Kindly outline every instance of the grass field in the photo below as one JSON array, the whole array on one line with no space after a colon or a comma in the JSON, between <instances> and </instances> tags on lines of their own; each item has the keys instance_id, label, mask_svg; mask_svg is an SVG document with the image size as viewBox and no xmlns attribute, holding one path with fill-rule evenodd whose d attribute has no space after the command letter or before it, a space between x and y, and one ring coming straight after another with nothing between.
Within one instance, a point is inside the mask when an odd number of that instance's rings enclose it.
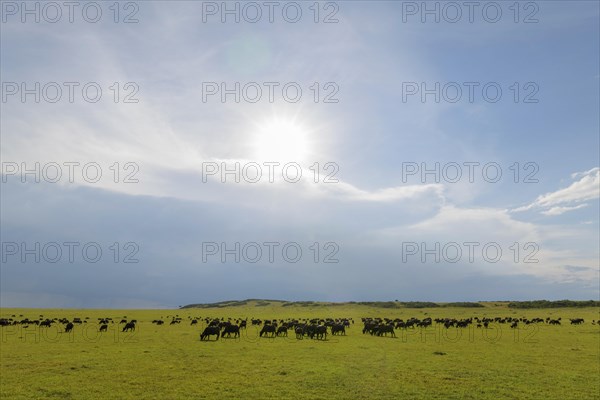
<instances>
[{"instance_id":1,"label":"grass field","mask_svg":"<svg viewBox=\"0 0 600 400\"><path fill-rule=\"evenodd\" d=\"M501 303L486 303L484 308L387 309L355 304L332 305L284 306L277 302L249 302L240 306L213 308L169 310L114 310L0 309L0 318L12 317L36 319L43 317L89 318L87 323L76 325L72 333L62 333L62 323L46 328L16 325L1 328L0 357L0 398L6 399L400 399L600 399L600 327L590 322L600 319L599 308L573 308L514 310ZM250 326L240 338L201 342L198 336L205 323L191 327L188 317L277 318L352 317L355 322L344 336L328 336L328 340L297 340L292 332L288 338L258 338L258 328ZM492 324L488 330L472 326L464 329L436 327L396 330L397 338L362 335L361 317L417 318L432 317L466 318L475 316L563 318L561 327L538 324L511 330L508 324ZM118 322L123 318L139 320L135 333L122 333ZM98 317L112 317L115 321L105 333L98 334ZM570 326L567 318L585 318L584 325ZM168 324L174 314L183 317L183 323L172 326ZM168 323L160 327L150 322L160 317Z\"/></svg>"}]
</instances>

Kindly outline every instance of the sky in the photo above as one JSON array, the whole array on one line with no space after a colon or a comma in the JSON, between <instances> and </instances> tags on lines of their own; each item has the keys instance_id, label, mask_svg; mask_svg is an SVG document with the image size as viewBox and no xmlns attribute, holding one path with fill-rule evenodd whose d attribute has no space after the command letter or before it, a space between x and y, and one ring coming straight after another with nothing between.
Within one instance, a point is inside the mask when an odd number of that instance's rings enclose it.
<instances>
[{"instance_id":1,"label":"sky","mask_svg":"<svg viewBox=\"0 0 600 400\"><path fill-rule=\"evenodd\" d=\"M472 9L458 2L341 1L337 2L231 2L157 1L115 2L76 2L72 9L61 3L1 2L0 48L1 97L1 234L0 303L1 307L162 308L193 303L252 298L333 301L460 301L600 298L600 122L599 2L590 1L484 2L475 2Z\"/></svg>"}]
</instances>

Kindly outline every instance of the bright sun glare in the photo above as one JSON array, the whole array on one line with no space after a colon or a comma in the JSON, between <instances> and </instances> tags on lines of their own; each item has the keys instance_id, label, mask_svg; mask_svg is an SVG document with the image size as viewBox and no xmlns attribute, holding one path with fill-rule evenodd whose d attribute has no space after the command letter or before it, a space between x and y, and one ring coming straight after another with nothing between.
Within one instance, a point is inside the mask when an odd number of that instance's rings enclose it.
<instances>
[{"instance_id":1,"label":"bright sun glare","mask_svg":"<svg viewBox=\"0 0 600 400\"><path fill-rule=\"evenodd\" d=\"M307 132L305 129L292 121L288 120L273 119L259 127L255 143L257 156L260 160L265 161L300 162L305 161L309 152L309 142Z\"/></svg>"}]
</instances>

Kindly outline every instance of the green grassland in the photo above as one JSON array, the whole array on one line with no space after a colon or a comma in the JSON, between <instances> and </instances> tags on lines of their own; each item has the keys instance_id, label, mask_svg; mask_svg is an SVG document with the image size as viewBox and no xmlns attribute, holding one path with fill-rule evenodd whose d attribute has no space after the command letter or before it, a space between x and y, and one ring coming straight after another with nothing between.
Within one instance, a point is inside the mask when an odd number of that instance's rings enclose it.
<instances>
[{"instance_id":1,"label":"green grassland","mask_svg":"<svg viewBox=\"0 0 600 400\"><path fill-rule=\"evenodd\" d=\"M590 322L600 319L600 309L596 307L537 309L512 309L505 303L483 303L484 307L446 307L424 308L390 307L364 304L286 303L266 300L225 303L209 307L172 310L144 310L0 309L0 319L9 317L37 319L41 316L89 319L87 323L76 325L72 333L64 333L62 323L49 328L10 326L0 328L0 398L8 399L357 399L600 399L600 327ZM191 326L188 317L275 318L353 318L355 322L344 336L328 336L326 340L296 339L292 332L288 338L258 338L258 327L249 326L239 339L225 339L200 342L199 334L204 325ZM474 326L460 329L437 326L396 331L397 338L363 335L360 317L419 318L466 318L475 317L562 318L562 326L539 324L510 329L509 324L492 324L488 330ZM139 320L135 333L122 333L118 323L122 318ZM105 333L98 334L98 317L112 317L115 321ZM584 325L571 326L567 318L585 318ZM184 318L182 324L168 325L174 315ZM161 326L151 324L152 320L161 318L167 322Z\"/></svg>"}]
</instances>

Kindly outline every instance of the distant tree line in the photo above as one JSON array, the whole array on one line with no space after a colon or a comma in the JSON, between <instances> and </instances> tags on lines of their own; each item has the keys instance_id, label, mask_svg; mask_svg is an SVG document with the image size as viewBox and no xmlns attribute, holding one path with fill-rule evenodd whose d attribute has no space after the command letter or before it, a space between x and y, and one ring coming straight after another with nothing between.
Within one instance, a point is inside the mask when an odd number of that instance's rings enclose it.
<instances>
[{"instance_id":1,"label":"distant tree line","mask_svg":"<svg viewBox=\"0 0 600 400\"><path fill-rule=\"evenodd\" d=\"M559 300L557 301L539 300L534 301L522 301L510 302L508 305L509 308L525 309L534 308L552 308L575 307L600 307L600 301L589 300L587 301Z\"/></svg>"},{"instance_id":2,"label":"distant tree line","mask_svg":"<svg viewBox=\"0 0 600 400\"><path fill-rule=\"evenodd\" d=\"M475 308L486 307L482 304L477 302L453 302L449 303L445 303L441 305L444 307L460 307L471 308Z\"/></svg>"},{"instance_id":3,"label":"distant tree line","mask_svg":"<svg viewBox=\"0 0 600 400\"><path fill-rule=\"evenodd\" d=\"M426 308L449 307L463 307L472 308L483 307L485 306L477 302L459 302L441 303L418 301L403 302L397 301L390 301L386 302L350 302L351 304L355 304L364 305L382 308Z\"/></svg>"}]
</instances>

